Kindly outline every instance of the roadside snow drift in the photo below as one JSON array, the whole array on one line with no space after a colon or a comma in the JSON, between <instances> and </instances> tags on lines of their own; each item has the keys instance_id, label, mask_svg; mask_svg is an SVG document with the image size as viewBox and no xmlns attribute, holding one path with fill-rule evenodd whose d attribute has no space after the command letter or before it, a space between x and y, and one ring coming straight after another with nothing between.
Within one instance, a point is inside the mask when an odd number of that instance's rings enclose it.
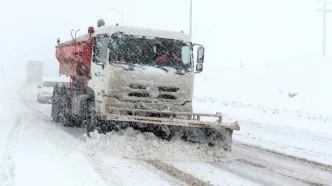
<instances>
[{"instance_id":1,"label":"roadside snow drift","mask_svg":"<svg viewBox=\"0 0 332 186\"><path fill-rule=\"evenodd\" d=\"M196 112L207 112L211 113L222 112L224 121L239 121L241 131L234 131L234 140L262 147L299 157L332 165L332 89L329 85L332 80L332 63L315 63L289 64L276 66L262 67L264 66L237 68L233 67L219 69L204 76L198 75L196 79L195 99L194 106Z\"/></svg>"},{"instance_id":2,"label":"roadside snow drift","mask_svg":"<svg viewBox=\"0 0 332 186\"><path fill-rule=\"evenodd\" d=\"M253 65L242 68L238 67L218 68L204 72L195 76L195 91L194 93L196 97L207 97L229 102L234 101L266 107L291 110L321 114L332 114L332 88L329 86L332 81L332 62L315 61L311 63L298 63L267 65Z\"/></svg>"}]
</instances>

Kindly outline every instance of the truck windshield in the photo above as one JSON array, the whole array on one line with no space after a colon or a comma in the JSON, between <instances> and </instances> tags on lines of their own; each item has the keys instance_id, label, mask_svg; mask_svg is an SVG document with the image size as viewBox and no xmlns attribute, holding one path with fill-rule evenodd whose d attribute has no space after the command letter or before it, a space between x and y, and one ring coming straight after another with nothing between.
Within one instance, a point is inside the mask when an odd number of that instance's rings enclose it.
<instances>
[{"instance_id":1,"label":"truck windshield","mask_svg":"<svg viewBox=\"0 0 332 186\"><path fill-rule=\"evenodd\" d=\"M110 61L113 62L119 61L129 63L139 64L146 65L153 65L174 67L178 67L183 68L189 70L193 67L190 59L191 51L190 43L185 42L177 40L160 38L151 38L119 34L120 35L113 36L109 43L110 53Z\"/></svg>"}]
</instances>

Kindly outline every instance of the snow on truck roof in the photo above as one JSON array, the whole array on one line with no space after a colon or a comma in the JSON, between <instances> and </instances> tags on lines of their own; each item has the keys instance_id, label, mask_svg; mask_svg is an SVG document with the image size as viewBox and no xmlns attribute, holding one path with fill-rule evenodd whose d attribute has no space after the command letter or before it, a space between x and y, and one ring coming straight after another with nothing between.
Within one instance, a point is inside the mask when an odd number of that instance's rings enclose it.
<instances>
[{"instance_id":1,"label":"snow on truck roof","mask_svg":"<svg viewBox=\"0 0 332 186\"><path fill-rule=\"evenodd\" d=\"M106 25L108 26L104 26L97 28L95 28L95 33L91 36L96 36L100 34L108 34L110 35L117 32L123 32L127 34L154 37L164 38L169 39L181 40L186 41L190 41L190 36L187 34L180 32L171 31L156 29L138 27L120 26L110 25ZM88 33L81 36L78 36L76 39L77 42L86 40L90 37ZM61 44L67 44L72 42L72 40L71 40Z\"/></svg>"}]
</instances>

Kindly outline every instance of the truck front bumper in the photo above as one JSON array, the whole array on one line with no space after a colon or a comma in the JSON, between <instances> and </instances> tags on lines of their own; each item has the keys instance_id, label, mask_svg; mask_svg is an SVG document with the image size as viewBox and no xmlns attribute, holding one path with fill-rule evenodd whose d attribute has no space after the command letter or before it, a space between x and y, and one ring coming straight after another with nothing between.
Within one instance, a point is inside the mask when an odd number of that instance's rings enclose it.
<instances>
[{"instance_id":1,"label":"truck front bumper","mask_svg":"<svg viewBox=\"0 0 332 186\"><path fill-rule=\"evenodd\" d=\"M161 111L155 110L133 109L121 108L109 107L108 109L113 114L107 114L101 117L105 120L116 121L120 121L140 123L145 123L165 125L182 126L188 127L213 128L226 128L232 130L241 130L237 121L232 123L222 122L222 113L211 114L201 113L181 112ZM210 118L207 120L215 120L213 121L201 121L202 117ZM153 114L153 117L147 117L146 114ZM182 119L186 117L188 119Z\"/></svg>"}]
</instances>

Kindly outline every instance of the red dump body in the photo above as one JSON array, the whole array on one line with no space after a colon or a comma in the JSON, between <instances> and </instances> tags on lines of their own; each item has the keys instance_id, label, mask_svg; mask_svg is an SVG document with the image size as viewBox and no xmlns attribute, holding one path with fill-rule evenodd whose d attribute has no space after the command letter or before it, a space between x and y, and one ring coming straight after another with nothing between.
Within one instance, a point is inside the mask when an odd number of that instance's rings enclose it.
<instances>
[{"instance_id":1,"label":"red dump body","mask_svg":"<svg viewBox=\"0 0 332 186\"><path fill-rule=\"evenodd\" d=\"M87 86L91 66L92 54L93 39L88 37L87 39L82 41L76 42L75 41L63 43L56 46L56 58L58 59L59 63L59 74L62 75L67 75L71 77L72 81L75 81L78 77L84 81L84 85Z\"/></svg>"}]
</instances>

